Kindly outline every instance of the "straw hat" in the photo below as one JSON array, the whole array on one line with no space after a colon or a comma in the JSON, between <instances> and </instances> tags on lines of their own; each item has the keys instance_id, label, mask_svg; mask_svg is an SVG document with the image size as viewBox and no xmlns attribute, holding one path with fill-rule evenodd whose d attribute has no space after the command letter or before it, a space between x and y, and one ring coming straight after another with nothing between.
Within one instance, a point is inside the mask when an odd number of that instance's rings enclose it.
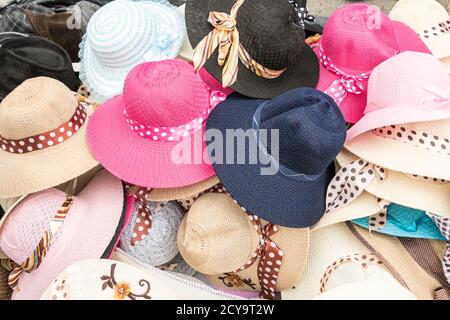
<instances>
[{"instance_id":1,"label":"straw hat","mask_svg":"<svg viewBox=\"0 0 450 320\"><path fill-rule=\"evenodd\" d=\"M351 142L358 136L369 132L378 136L382 140L394 140L396 144L409 146L411 150L425 150L414 138L414 134L409 133L416 128L408 126L413 123L450 119L450 76L447 70L438 59L431 55L417 52L408 51L401 53L382 63L374 69L369 79L367 104L364 111L364 116L353 126L348 130L347 142ZM449 124L446 131L443 127L439 132L423 132L427 134L440 134L435 146L429 141L425 141L428 148L436 147L435 151L449 153ZM372 129L389 129L389 125L401 125L410 131L396 132L392 135L384 134ZM442 143L447 144L446 148L440 147ZM427 162L427 166L434 166ZM410 134L411 139L407 138Z\"/></svg>"},{"instance_id":2,"label":"straw hat","mask_svg":"<svg viewBox=\"0 0 450 320\"><path fill-rule=\"evenodd\" d=\"M385 178L383 179L374 178L370 184L365 187L365 190L378 198L408 207L425 211L441 215L446 215L450 214L450 199L448 195L450 194L450 182L436 179L415 177L405 173L395 171L384 168ZM343 149L336 158L342 168L359 159L359 158L345 149ZM416 157L413 161L405 161L403 166L407 166L407 163L416 162ZM399 157L402 158L400 155L405 155L405 153L399 153ZM337 183L333 180L330 185Z\"/></svg>"},{"instance_id":3,"label":"straw hat","mask_svg":"<svg viewBox=\"0 0 450 320\"><path fill-rule=\"evenodd\" d=\"M255 290L261 290L258 278L258 271L260 259L256 256L257 260L246 269L237 271L251 260L260 242L260 236L255 229L254 222L249 217L232 198L225 194L209 193L198 198L194 203L186 216L183 220L178 233L178 244L181 254L188 264L198 271L210 276L207 280L215 286L231 289L219 278L223 277L222 273L228 273L234 280L243 279L250 281L250 286L239 285L232 289ZM298 229L286 228L277 226L279 230L269 237L283 252L277 280L275 284L275 291L287 289L297 282L303 271L308 256L309 240L309 229ZM279 266L279 262L271 261L275 255L268 252L268 261L265 272L271 272L272 265ZM261 219L262 226L268 223Z\"/></svg>"},{"instance_id":4,"label":"straw hat","mask_svg":"<svg viewBox=\"0 0 450 320\"><path fill-rule=\"evenodd\" d=\"M355 123L363 116L367 98L367 83L372 70L384 61L394 56L400 52L413 51L431 53L417 34L408 26L400 22L391 20L384 12L367 3L354 3L343 6L332 13L325 25L319 45L314 50L320 61L320 77L316 88L329 94L335 99L343 113L345 120L351 123ZM397 73L400 78L405 76Z\"/></svg>"},{"instance_id":5,"label":"straw hat","mask_svg":"<svg viewBox=\"0 0 450 320\"><path fill-rule=\"evenodd\" d=\"M11 270L11 268L9 268L10 265L11 267L11 261L8 259L3 259L3 257L0 261L0 300L10 300L12 292L12 289L9 287L8 282L8 277ZM9 267L7 269L6 266L7 266Z\"/></svg>"},{"instance_id":6,"label":"straw hat","mask_svg":"<svg viewBox=\"0 0 450 320\"><path fill-rule=\"evenodd\" d=\"M211 188L216 185L220 182L216 175L210 178L195 184L177 188L157 188L152 190L147 198L150 201L168 201L186 198L198 195L200 193Z\"/></svg>"},{"instance_id":7,"label":"straw hat","mask_svg":"<svg viewBox=\"0 0 450 320\"><path fill-rule=\"evenodd\" d=\"M406 24L419 34L422 39L434 55L440 59L446 59L450 58L450 17L448 12L438 1L432 0L400 0L395 5L389 14L390 18L397 21L400 21Z\"/></svg>"},{"instance_id":8,"label":"straw hat","mask_svg":"<svg viewBox=\"0 0 450 320\"><path fill-rule=\"evenodd\" d=\"M57 80L44 77L38 77L25 81L6 97L0 105L0 135L2 139L0 143L0 182L0 198L14 197L39 191L59 185L81 175L99 164L91 155L86 142L86 127L93 110L90 105L79 104L74 94L63 84Z\"/></svg>"},{"instance_id":9,"label":"straw hat","mask_svg":"<svg viewBox=\"0 0 450 320\"><path fill-rule=\"evenodd\" d=\"M53 188L23 197L13 206L6 213L0 222L0 247L9 258L15 262L15 267L11 273L16 281L9 283L14 289L12 299L38 299L54 278L67 266L79 260L90 258L108 258L113 250L125 221L124 190L121 181L105 171L101 171L78 196L72 196ZM45 255L37 248L47 249ZM37 264L34 260L37 256L39 260Z\"/></svg>"}]
</instances>

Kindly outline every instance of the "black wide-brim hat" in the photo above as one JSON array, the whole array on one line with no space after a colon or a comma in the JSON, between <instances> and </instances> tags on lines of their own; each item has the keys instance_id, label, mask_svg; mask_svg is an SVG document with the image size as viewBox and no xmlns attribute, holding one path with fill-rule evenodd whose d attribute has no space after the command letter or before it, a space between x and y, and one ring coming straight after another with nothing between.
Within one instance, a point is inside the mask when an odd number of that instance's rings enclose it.
<instances>
[{"instance_id":1,"label":"black wide-brim hat","mask_svg":"<svg viewBox=\"0 0 450 320\"><path fill-rule=\"evenodd\" d=\"M274 175L261 175L261 168L269 166L261 164L259 156L257 164L249 164L249 148L247 143L245 147L245 164L238 164L237 145L237 139L234 139L234 155L228 155L229 149L223 149L223 164L214 163L213 159L215 155L211 143L206 141L209 155L216 173L221 182L232 196L239 204L252 213L272 223L286 227L297 228L309 227L317 223L325 212L326 193L328 185L335 173L334 161L326 161L325 169L315 180L311 181L287 176L279 171ZM259 106L268 101L247 98L234 92L223 102L214 109L208 118L206 128L219 130L225 138L227 129L241 129L245 131L253 127L254 115ZM331 144L335 144L333 152L337 154L341 148L345 139L345 122L337 106L333 110L337 116L336 120L342 128L338 130L343 134L333 135ZM284 93L284 101L292 101L302 92L318 91L310 88L301 88ZM226 157L232 157L235 164L226 164ZM256 135L249 135L249 139L256 141ZM303 152L306 150L292 150L292 152ZM316 135L317 142L321 140L320 136ZM301 137L309 140L312 137ZM280 134L280 144L283 137ZM325 99L332 99L326 95ZM222 145L228 145L228 141Z\"/></svg>"},{"instance_id":2,"label":"black wide-brim hat","mask_svg":"<svg viewBox=\"0 0 450 320\"><path fill-rule=\"evenodd\" d=\"M277 70L276 66L286 63L287 69L278 77L274 79L266 79L257 75L245 67L239 59L238 65L237 80L230 88L243 95L254 98L269 99L292 89L300 87L315 87L319 78L319 63L316 56L312 50L305 42L305 31L297 24L298 16L293 6L286 0L246 0L239 9L236 18L236 25L240 35L240 40L244 47L253 59L267 68ZM207 21L210 12L215 11L229 14L236 0L187 0L185 14L188 37L193 49L197 46L201 40L213 30L212 25ZM204 65L207 71L220 82L222 82L222 67L217 64L218 50L217 48ZM277 55L263 44L272 42L279 44ZM263 59L259 59L255 56L265 57L273 62L265 66ZM285 56L289 56L288 60L284 61Z\"/></svg>"}]
</instances>

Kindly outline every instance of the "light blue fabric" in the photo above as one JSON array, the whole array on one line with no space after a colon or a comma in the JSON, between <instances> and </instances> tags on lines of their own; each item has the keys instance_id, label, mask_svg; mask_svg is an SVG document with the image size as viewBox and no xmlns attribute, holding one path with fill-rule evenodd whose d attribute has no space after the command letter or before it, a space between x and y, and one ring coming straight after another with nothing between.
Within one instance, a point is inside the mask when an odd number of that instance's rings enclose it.
<instances>
[{"instance_id":1,"label":"light blue fabric","mask_svg":"<svg viewBox=\"0 0 450 320\"><path fill-rule=\"evenodd\" d=\"M424 211L413 209L396 204L392 204L388 207L387 214L387 224L383 227L375 231L377 232L400 237L420 238L440 240L446 240L441 234L438 228L432 220L428 217ZM368 229L368 218L365 218L356 219L351 222Z\"/></svg>"}]
</instances>

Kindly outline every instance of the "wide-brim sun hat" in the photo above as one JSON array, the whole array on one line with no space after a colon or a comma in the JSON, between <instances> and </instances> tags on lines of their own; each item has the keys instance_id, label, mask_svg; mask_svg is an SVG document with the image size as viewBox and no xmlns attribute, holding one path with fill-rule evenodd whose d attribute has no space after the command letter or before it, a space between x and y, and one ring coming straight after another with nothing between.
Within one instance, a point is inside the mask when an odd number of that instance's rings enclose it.
<instances>
[{"instance_id":1,"label":"wide-brim sun hat","mask_svg":"<svg viewBox=\"0 0 450 320\"><path fill-rule=\"evenodd\" d=\"M435 181L431 178L426 179L418 177L405 173L392 170L384 169L385 175L384 179L375 178L366 186L364 190L381 199L408 207L436 214L442 216L450 214L450 199L448 196L450 193L450 181L438 180ZM345 149L343 149L336 158L341 168L353 162L358 161L358 157Z\"/></svg>"},{"instance_id":2,"label":"wide-brim sun hat","mask_svg":"<svg viewBox=\"0 0 450 320\"><path fill-rule=\"evenodd\" d=\"M43 77L39 77L25 81L5 98L0 105L0 135L3 139L0 145L0 178L2 182L0 186L0 197L4 198L15 197L39 191L56 186L73 179L96 167L98 163L91 154L86 142L86 127L93 110L92 105L80 104L74 94L62 83L54 79Z\"/></svg>"},{"instance_id":3,"label":"wide-brim sun hat","mask_svg":"<svg viewBox=\"0 0 450 320\"><path fill-rule=\"evenodd\" d=\"M326 22L319 46L314 49L320 61L320 78L316 88L331 95L337 101L346 121L350 123L355 123L363 116L367 98L367 79L374 68L382 62L403 51L414 51L426 53L431 53L417 34L409 26L397 21L393 21L379 9L366 3L357 3L343 6L334 12Z\"/></svg>"},{"instance_id":4,"label":"wide-brim sun hat","mask_svg":"<svg viewBox=\"0 0 450 320\"><path fill-rule=\"evenodd\" d=\"M224 85L243 95L255 98L272 98L289 90L300 87L315 87L319 74L319 67L317 59L312 50L305 42L305 32L298 23L298 15L294 8L288 1L256 0L226 0L222 1L204 0L191 0L186 3L186 25L190 43L198 52L203 53L201 61L197 61L194 54L194 65L200 67L203 63L208 72ZM228 27L230 24L231 34L239 33L239 37L233 36L234 41L238 41L231 50L226 62L222 67L218 63L218 49L214 50L204 49L199 45L204 37L211 36L216 28L207 20L211 12L222 13L227 16L231 14L231 21L225 20ZM255 72L247 68L242 62L244 56L247 65L259 66ZM206 55L206 51L211 51L211 56ZM236 51L240 45L240 55ZM223 77L223 70L228 70ZM248 54L243 53L243 47Z\"/></svg>"},{"instance_id":5,"label":"wide-brim sun hat","mask_svg":"<svg viewBox=\"0 0 450 320\"><path fill-rule=\"evenodd\" d=\"M369 93L363 117L353 126L348 130L347 142L367 131L392 125L431 121L450 118L450 100L449 96L450 86L450 76L444 65L432 55L409 51L401 53L382 63L374 69L369 80L368 89ZM441 138L450 138L446 136Z\"/></svg>"},{"instance_id":6,"label":"wide-brim sun hat","mask_svg":"<svg viewBox=\"0 0 450 320\"><path fill-rule=\"evenodd\" d=\"M198 183L182 187L176 188L156 188L151 191L146 200L153 201L168 201L182 199L198 195L202 192L211 188L218 184L220 181L216 175L212 177Z\"/></svg>"},{"instance_id":7,"label":"wide-brim sun hat","mask_svg":"<svg viewBox=\"0 0 450 320\"><path fill-rule=\"evenodd\" d=\"M136 1L120 0L110 2L95 12L88 24L87 31L80 45L80 79L90 90L92 99L101 102L121 93L125 79L129 71L135 66L146 61L157 61L176 58L184 40L185 28L180 15L174 7L150 1Z\"/></svg>"},{"instance_id":8,"label":"wide-brim sun hat","mask_svg":"<svg viewBox=\"0 0 450 320\"><path fill-rule=\"evenodd\" d=\"M278 268L278 273L275 277L271 276L265 282L271 281L275 291L285 290L293 285L300 278L308 256L309 240L309 228L302 229L288 228L276 226L268 237L272 244L283 252L280 256L276 253L268 251L264 256L257 256L257 250L260 244L260 234L255 228L255 217L246 213L231 197L225 194L209 193L198 198L194 203L182 222L178 234L178 245L182 256L189 265L196 270L210 276L208 280L213 286L231 289L222 281L218 279L224 273L231 273L239 279L249 280L255 286L248 288L239 285L238 289L261 291L265 290L260 284L264 277L269 276L270 269ZM261 259L268 261L264 273L260 263ZM268 227L268 222L257 218L264 229ZM248 265L252 258L257 259ZM248 267L241 271L244 266Z\"/></svg>"},{"instance_id":9,"label":"wide-brim sun hat","mask_svg":"<svg viewBox=\"0 0 450 320\"><path fill-rule=\"evenodd\" d=\"M206 180L214 176L214 169L204 159L203 125L212 107L211 97L214 93L209 92L201 79L187 62L180 60L166 60L162 61L144 63L133 68L125 81L123 95L112 98L100 106L90 120L88 128L88 144L96 159L108 170L126 182L140 186L154 188L176 188L192 185ZM175 159L176 150L188 150L188 162L183 159Z\"/></svg>"},{"instance_id":10,"label":"wide-brim sun hat","mask_svg":"<svg viewBox=\"0 0 450 320\"><path fill-rule=\"evenodd\" d=\"M44 242L45 234L51 232L50 245L45 256L40 257L40 263L36 269L25 272L24 270L16 276L18 282L13 293L12 299L19 300L38 299L59 273L67 266L79 260L91 258L108 258L112 252L120 231L125 221L125 192L121 181L105 171L101 171L78 196L72 196L56 189L50 189L22 197L15 206L11 207L2 219L0 233L0 246L10 259L19 265L23 264L30 255L32 256L36 245ZM66 216L58 229L50 231L50 225L55 226L57 220L62 218L63 211Z\"/></svg>"},{"instance_id":11,"label":"wide-brim sun hat","mask_svg":"<svg viewBox=\"0 0 450 320\"><path fill-rule=\"evenodd\" d=\"M390 12L389 15L392 20L400 21L406 24L419 34L422 39L436 58L440 59L450 57L450 16L446 9L438 1L432 0L400 0L395 5Z\"/></svg>"},{"instance_id":12,"label":"wide-brim sun hat","mask_svg":"<svg viewBox=\"0 0 450 320\"><path fill-rule=\"evenodd\" d=\"M242 137L233 138L234 148L223 152L224 159L215 159L215 143L209 143L208 150L216 174L227 190L239 204L251 212L270 222L287 227L300 228L312 226L321 218L325 211L325 199L327 186L334 174L334 165L333 161L340 150L345 136L345 122L336 104L328 95L311 88L299 88L285 93L271 100L260 100L247 98L235 93L230 96L213 110L207 122L206 130L217 129L225 138L228 130L241 130L248 133L244 138L248 138L243 151L242 146L238 146L237 140ZM275 159L278 154L268 155L269 148L256 135L267 133L267 141L272 134L278 130L279 136L279 159Z\"/></svg>"}]
</instances>

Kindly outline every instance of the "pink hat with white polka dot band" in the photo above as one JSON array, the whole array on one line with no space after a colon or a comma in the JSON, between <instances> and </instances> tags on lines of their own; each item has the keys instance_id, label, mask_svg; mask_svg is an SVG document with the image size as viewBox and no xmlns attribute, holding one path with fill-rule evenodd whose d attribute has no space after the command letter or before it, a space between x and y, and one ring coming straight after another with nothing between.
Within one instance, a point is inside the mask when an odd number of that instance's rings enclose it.
<instances>
[{"instance_id":1,"label":"pink hat with white polka dot band","mask_svg":"<svg viewBox=\"0 0 450 320\"><path fill-rule=\"evenodd\" d=\"M0 198L10 198L39 191L62 184L79 176L95 167L98 163L91 154L86 142L86 128L89 117L93 112L92 106L78 102L74 92L70 91L64 84L57 80L45 77L37 77L25 81L9 94L0 104L0 169Z\"/></svg>"},{"instance_id":2,"label":"pink hat with white polka dot band","mask_svg":"<svg viewBox=\"0 0 450 320\"><path fill-rule=\"evenodd\" d=\"M106 101L94 114L88 126L88 143L95 157L107 170L128 183L151 188L175 188L194 184L206 180L214 175L214 170L203 158L204 143L202 139L205 121L214 106L226 98L223 93L209 90L190 64L181 60L166 60L140 64L131 70L125 81L123 94ZM189 151L188 159L176 159L180 150Z\"/></svg>"}]
</instances>

